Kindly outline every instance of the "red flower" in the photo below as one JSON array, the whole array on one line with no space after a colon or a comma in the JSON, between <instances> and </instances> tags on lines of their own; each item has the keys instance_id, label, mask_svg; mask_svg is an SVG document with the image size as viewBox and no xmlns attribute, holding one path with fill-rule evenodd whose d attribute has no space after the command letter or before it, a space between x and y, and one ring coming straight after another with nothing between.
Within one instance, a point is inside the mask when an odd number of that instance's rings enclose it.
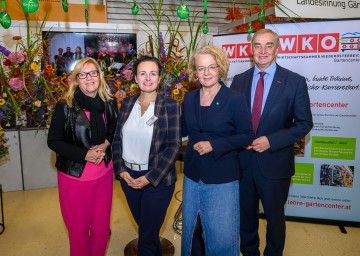
<instances>
[{"instance_id":1,"label":"red flower","mask_svg":"<svg viewBox=\"0 0 360 256\"><path fill-rule=\"evenodd\" d=\"M19 77L21 74L21 70L17 68L15 68L13 72L13 77Z\"/></svg>"},{"instance_id":2,"label":"red flower","mask_svg":"<svg viewBox=\"0 0 360 256\"><path fill-rule=\"evenodd\" d=\"M11 61L9 59L5 59L7 60L3 61L3 65L8 67L12 65Z\"/></svg>"}]
</instances>

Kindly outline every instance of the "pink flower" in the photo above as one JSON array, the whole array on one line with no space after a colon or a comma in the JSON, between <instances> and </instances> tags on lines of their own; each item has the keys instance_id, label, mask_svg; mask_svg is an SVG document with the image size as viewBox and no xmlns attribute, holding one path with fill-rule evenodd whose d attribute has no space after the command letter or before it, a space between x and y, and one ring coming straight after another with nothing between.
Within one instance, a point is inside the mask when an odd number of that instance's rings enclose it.
<instances>
[{"instance_id":1,"label":"pink flower","mask_svg":"<svg viewBox=\"0 0 360 256\"><path fill-rule=\"evenodd\" d=\"M19 52L13 52L9 54L8 58L11 62L15 64L19 64L23 62L24 62L25 58L23 54Z\"/></svg>"},{"instance_id":2,"label":"pink flower","mask_svg":"<svg viewBox=\"0 0 360 256\"><path fill-rule=\"evenodd\" d=\"M125 91L123 90L119 90L121 91L117 91L115 94L115 98L119 101L121 101L127 97L125 96L127 96Z\"/></svg>"},{"instance_id":3,"label":"pink flower","mask_svg":"<svg viewBox=\"0 0 360 256\"><path fill-rule=\"evenodd\" d=\"M132 70L128 69L124 71L123 72L123 76L124 76L126 80L130 81L132 78L132 74L133 76Z\"/></svg>"},{"instance_id":4,"label":"pink flower","mask_svg":"<svg viewBox=\"0 0 360 256\"><path fill-rule=\"evenodd\" d=\"M10 87L14 90L17 91L19 91L23 89L24 88L24 84L22 80L18 78L11 78L9 82Z\"/></svg>"},{"instance_id":5,"label":"pink flower","mask_svg":"<svg viewBox=\"0 0 360 256\"><path fill-rule=\"evenodd\" d=\"M181 89L183 87L181 83L177 83L175 87L178 89Z\"/></svg>"},{"instance_id":6,"label":"pink flower","mask_svg":"<svg viewBox=\"0 0 360 256\"><path fill-rule=\"evenodd\" d=\"M125 91L123 90L121 90L116 93L117 94L116 97L121 101L127 97L125 96L127 96Z\"/></svg>"}]
</instances>

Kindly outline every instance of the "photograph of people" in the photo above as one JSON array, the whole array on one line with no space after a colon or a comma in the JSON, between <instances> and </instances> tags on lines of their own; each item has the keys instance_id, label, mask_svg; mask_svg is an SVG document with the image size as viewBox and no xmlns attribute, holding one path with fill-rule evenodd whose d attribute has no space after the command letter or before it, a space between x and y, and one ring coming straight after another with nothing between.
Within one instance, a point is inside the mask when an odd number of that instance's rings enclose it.
<instances>
[{"instance_id":1,"label":"photograph of people","mask_svg":"<svg viewBox=\"0 0 360 256\"><path fill-rule=\"evenodd\" d=\"M63 56L63 50L62 48L58 48L58 54L54 56L54 60L56 71L56 75L61 76L65 73L67 72L67 62L65 58Z\"/></svg>"},{"instance_id":2,"label":"photograph of people","mask_svg":"<svg viewBox=\"0 0 360 256\"><path fill-rule=\"evenodd\" d=\"M180 132L180 104L175 100L157 93L162 71L162 66L157 58L148 56L142 56L133 64L133 71L135 75L135 80L141 91L138 95L124 99L120 111L113 143L113 153L115 177L120 179L120 183L132 215L138 226L139 237L137 255L141 256L148 255L162 255L159 234L162 225L170 202L174 192L176 177L175 163L181 143Z\"/></svg>"},{"instance_id":3,"label":"photograph of people","mask_svg":"<svg viewBox=\"0 0 360 256\"><path fill-rule=\"evenodd\" d=\"M71 48L72 47L68 46L67 45L65 53L63 53L63 57L64 57L66 61L67 73L69 74L71 70L72 68L73 70L72 63L73 65L74 54L71 50Z\"/></svg>"},{"instance_id":4,"label":"photograph of people","mask_svg":"<svg viewBox=\"0 0 360 256\"><path fill-rule=\"evenodd\" d=\"M97 60L98 57L98 53L94 51L94 49L92 47L88 46L84 49L86 50L86 57L89 57L93 58Z\"/></svg>"},{"instance_id":5,"label":"photograph of people","mask_svg":"<svg viewBox=\"0 0 360 256\"><path fill-rule=\"evenodd\" d=\"M245 255L260 255L258 230L259 226L259 198L261 201L267 222L266 227L266 246L263 255L282 255L285 243L285 217L284 206L287 199L291 178L295 171L294 154L294 143L303 138L311 129L313 125L306 79L304 77L282 67L275 62L278 51L279 39L278 34L269 29L260 29L252 36L251 49L255 66L241 74L235 76L231 85L232 89L241 93L246 96L246 103L252 114L252 122L255 139L247 148L240 153L240 161L243 173L240 185L240 198L241 206L240 210L241 252Z\"/></svg>"},{"instance_id":6,"label":"photograph of people","mask_svg":"<svg viewBox=\"0 0 360 256\"><path fill-rule=\"evenodd\" d=\"M79 60L83 58L83 55L82 50L80 46L77 46L75 50L75 52L73 56L74 60Z\"/></svg>"},{"instance_id":7,"label":"photograph of people","mask_svg":"<svg viewBox=\"0 0 360 256\"><path fill-rule=\"evenodd\" d=\"M182 137L188 136L188 141L184 165L184 172L182 220L182 236L181 255L185 256L192 255L220 255L235 256L240 254L239 190L240 168L238 149L250 144L253 139L250 116L244 96L230 90L223 82L227 77L229 66L229 62L222 48L215 46L206 46L197 50L191 58L188 67L189 75L191 80L197 79L201 85L200 89L191 91L186 94L182 108ZM203 246L194 243L198 230L194 232L195 226L201 226L205 254L195 251Z\"/></svg>"},{"instance_id":8,"label":"photograph of people","mask_svg":"<svg viewBox=\"0 0 360 256\"><path fill-rule=\"evenodd\" d=\"M49 129L47 142L50 149L56 153L56 163L60 206L63 219L68 232L71 256L88 255L105 255L110 231L110 216L112 203L113 177L111 144L113 139L118 111L115 102L105 81L97 61L92 58L83 58L77 62L72 72L70 86L63 99L56 104Z\"/></svg>"}]
</instances>

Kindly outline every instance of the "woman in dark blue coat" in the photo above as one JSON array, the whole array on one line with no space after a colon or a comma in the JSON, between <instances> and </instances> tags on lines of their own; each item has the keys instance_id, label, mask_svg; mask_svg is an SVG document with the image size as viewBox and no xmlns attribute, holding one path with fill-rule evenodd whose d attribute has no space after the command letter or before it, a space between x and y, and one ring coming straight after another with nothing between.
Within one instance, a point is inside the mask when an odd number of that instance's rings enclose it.
<instances>
[{"instance_id":1,"label":"woman in dark blue coat","mask_svg":"<svg viewBox=\"0 0 360 256\"><path fill-rule=\"evenodd\" d=\"M232 91L222 83L220 79L226 79L229 67L229 63L223 50L215 46L206 46L196 51L189 64L189 71L190 79L197 78L201 85L200 89L187 93L184 100L182 122L182 136L188 136L188 144L186 154L184 170L183 207L182 255L191 255L192 241L195 224L200 221L204 239L206 255L239 255L240 228L239 217L239 190L240 166L238 154L238 149L247 146L253 139L250 116L247 109L244 97Z\"/></svg>"}]
</instances>

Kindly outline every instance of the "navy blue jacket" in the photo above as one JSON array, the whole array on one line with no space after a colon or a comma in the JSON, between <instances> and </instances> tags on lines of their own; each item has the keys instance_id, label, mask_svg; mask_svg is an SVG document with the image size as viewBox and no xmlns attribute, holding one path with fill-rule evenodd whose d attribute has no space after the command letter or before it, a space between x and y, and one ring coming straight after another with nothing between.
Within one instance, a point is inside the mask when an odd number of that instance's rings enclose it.
<instances>
[{"instance_id":1,"label":"navy blue jacket","mask_svg":"<svg viewBox=\"0 0 360 256\"><path fill-rule=\"evenodd\" d=\"M201 114L200 105L200 89L189 92L185 95L182 112L182 137L188 136L189 140L185 157L184 174L189 178L197 182L200 178L204 183L211 184L218 184L230 182L239 179L241 175L238 154L238 150L251 143L253 139L250 116L246 104L245 97L231 90L223 84L219 91L208 108L205 114ZM210 153L201 156L193 149L193 145L200 141L209 141L213 149Z\"/></svg>"},{"instance_id":2,"label":"navy blue jacket","mask_svg":"<svg viewBox=\"0 0 360 256\"><path fill-rule=\"evenodd\" d=\"M240 159L243 170L253 163L250 161L256 161L263 176L269 179L278 179L289 178L293 175L295 170L294 157L294 143L306 136L313 126L310 104L306 81L304 77L287 69L283 68L277 64L275 75L263 110L257 132L256 137L265 136L268 138L271 148L262 153L258 153L252 150L244 150L240 155ZM231 88L245 95L247 100L247 107L251 110L251 90L254 68L251 68L243 73L235 76L232 83Z\"/></svg>"}]
</instances>

